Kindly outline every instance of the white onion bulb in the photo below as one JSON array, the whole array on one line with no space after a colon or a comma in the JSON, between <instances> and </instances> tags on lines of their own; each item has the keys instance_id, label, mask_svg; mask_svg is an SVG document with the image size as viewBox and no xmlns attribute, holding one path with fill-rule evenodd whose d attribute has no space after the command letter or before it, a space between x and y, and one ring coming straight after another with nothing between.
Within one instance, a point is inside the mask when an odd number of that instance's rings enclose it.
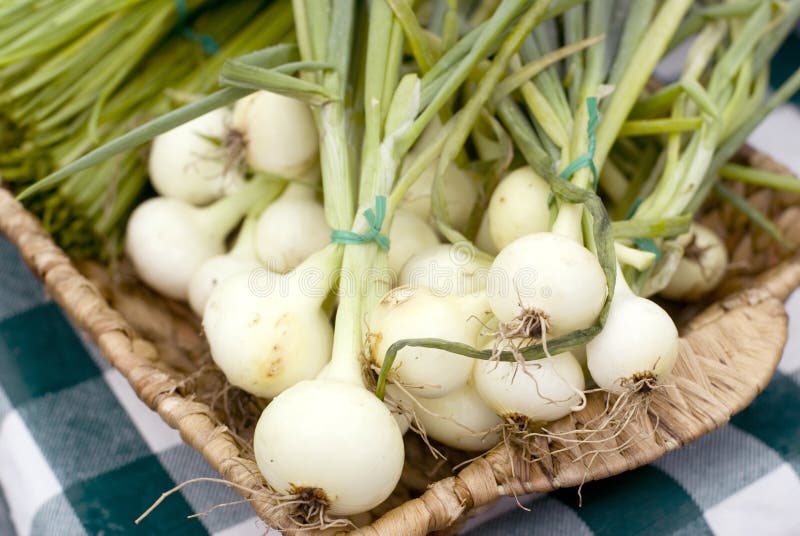
<instances>
[{"instance_id":1,"label":"white onion bulb","mask_svg":"<svg viewBox=\"0 0 800 536\"><path fill-rule=\"evenodd\" d=\"M322 249L330 242L331 230L326 221L323 205L315 199L313 188L300 184L290 184L281 196L264 210L258 220L255 239L257 256L270 270L280 273L284 273L296 267L313 253Z\"/></svg>"},{"instance_id":2,"label":"white onion bulb","mask_svg":"<svg viewBox=\"0 0 800 536\"><path fill-rule=\"evenodd\" d=\"M720 282L724 276L728 263L728 254L724 244L714 232L702 225L694 223L689 232L678 237L678 243L685 248L685 254L681 259L668 285L661 291L661 295L670 299L690 301L700 299L714 289Z\"/></svg>"},{"instance_id":3,"label":"white onion bulb","mask_svg":"<svg viewBox=\"0 0 800 536\"><path fill-rule=\"evenodd\" d=\"M257 396L271 398L298 382L315 377L330 358L333 335L331 324L321 305L327 294L330 283L326 278L307 278L310 271L325 273L331 262L330 250L324 250L312 257L296 270L287 274L276 274L262 268L256 271L237 273L227 278L212 291L204 310L203 325L214 361L224 373L231 384Z\"/></svg>"},{"instance_id":4,"label":"white onion bulb","mask_svg":"<svg viewBox=\"0 0 800 536\"><path fill-rule=\"evenodd\" d=\"M237 166L230 162L224 146L229 135L230 112L224 108L219 108L156 137L152 143L148 164L150 179L155 190L162 196L180 200L193 205L204 205L241 186L243 179ZM218 139L223 145L218 147L209 138Z\"/></svg>"},{"instance_id":5,"label":"white onion bulb","mask_svg":"<svg viewBox=\"0 0 800 536\"><path fill-rule=\"evenodd\" d=\"M500 322L507 322L519 317L524 310L541 312L548 320L548 334L557 336L588 327L595 322L604 303L607 293L606 281L602 268L594 255L581 245L566 237L553 233L546 232L527 235L510 243L496 257L489 274L489 296L492 310Z\"/></svg>"},{"instance_id":6,"label":"white onion bulb","mask_svg":"<svg viewBox=\"0 0 800 536\"><path fill-rule=\"evenodd\" d=\"M313 116L308 106L301 101L266 91L258 91L238 101L234 107L233 118L234 125L244 138L246 146L246 158L249 165L255 170L274 174L288 178L298 178L316 164L319 145L318 135Z\"/></svg>"},{"instance_id":7,"label":"white onion bulb","mask_svg":"<svg viewBox=\"0 0 800 536\"><path fill-rule=\"evenodd\" d=\"M628 385L642 379L659 382L672 371L678 356L679 340L676 326L668 314L654 302L635 295L628 287L619 269L617 283L607 319L603 330L586 345L588 370L599 387L614 393L623 393Z\"/></svg>"},{"instance_id":8,"label":"white onion bulb","mask_svg":"<svg viewBox=\"0 0 800 536\"><path fill-rule=\"evenodd\" d=\"M399 275L398 284L416 287L420 286L428 288L441 295L454 294L461 295L479 292L485 288L488 275L488 267L476 260L469 249L450 244L440 244L421 251L410 258L406 263Z\"/></svg>"},{"instance_id":9,"label":"white onion bulb","mask_svg":"<svg viewBox=\"0 0 800 536\"><path fill-rule=\"evenodd\" d=\"M278 491L291 495L302 488L320 490L332 515L350 515L370 510L385 500L395 488L403 468L404 450L402 435L394 418L379 399L363 388L346 382L318 379L297 384L274 399L263 412L255 430L254 447L258 467L269 484Z\"/></svg>"},{"instance_id":10,"label":"white onion bulb","mask_svg":"<svg viewBox=\"0 0 800 536\"><path fill-rule=\"evenodd\" d=\"M529 234L547 231L550 223L550 214L548 206L548 199L551 193L548 183L527 166L515 170L504 177L493 193L487 211L490 232L493 244L501 250L507 245L518 238Z\"/></svg>"},{"instance_id":11,"label":"white onion bulb","mask_svg":"<svg viewBox=\"0 0 800 536\"><path fill-rule=\"evenodd\" d=\"M413 213L403 210L397 210L392 221L389 236L391 244L388 255L388 263L391 273L396 278L408 260L419 251L439 244L439 240L432 228L422 219Z\"/></svg>"},{"instance_id":12,"label":"white onion bulb","mask_svg":"<svg viewBox=\"0 0 800 536\"><path fill-rule=\"evenodd\" d=\"M532 422L550 422L566 416L582 403L581 391L585 388L583 371L574 356L569 351L554 356L528 362L524 366L517 363L505 362L476 361L473 376L473 382L478 393L483 400L500 415L507 417L521 416Z\"/></svg>"},{"instance_id":13,"label":"white onion bulb","mask_svg":"<svg viewBox=\"0 0 800 536\"><path fill-rule=\"evenodd\" d=\"M265 188L265 183L251 182L237 192L206 207L198 208L176 199L160 197L150 199L136 207L128 221L126 230L125 251L131 260L138 275L144 282L165 296L181 300L187 300L190 280L201 264L210 258L225 253L225 238Z\"/></svg>"},{"instance_id":14,"label":"white onion bulb","mask_svg":"<svg viewBox=\"0 0 800 536\"><path fill-rule=\"evenodd\" d=\"M478 296L459 297L451 296L437 296L426 288L398 287L388 293L372 312L368 324L375 340L371 353L379 365L383 363L386 352L393 343L403 339L433 337L475 346L481 323L473 317L483 318L488 308L484 297ZM444 396L463 386L469 377L472 369L472 359L442 350L429 348L407 347L398 352L392 369L412 395L432 398Z\"/></svg>"},{"instance_id":15,"label":"white onion bulb","mask_svg":"<svg viewBox=\"0 0 800 536\"><path fill-rule=\"evenodd\" d=\"M430 399L421 398L416 401L419 406L415 412L427 435L432 438L448 446L468 451L485 451L497 444L501 440L500 427L502 420L478 395L472 386L466 384L442 398Z\"/></svg>"}]
</instances>

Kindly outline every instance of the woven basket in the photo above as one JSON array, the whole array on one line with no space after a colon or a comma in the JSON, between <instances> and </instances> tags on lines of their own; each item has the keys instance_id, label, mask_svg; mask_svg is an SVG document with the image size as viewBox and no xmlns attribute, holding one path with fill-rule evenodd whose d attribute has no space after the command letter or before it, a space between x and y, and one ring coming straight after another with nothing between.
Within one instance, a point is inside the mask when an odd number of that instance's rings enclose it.
<instances>
[{"instance_id":1,"label":"woven basket","mask_svg":"<svg viewBox=\"0 0 800 536\"><path fill-rule=\"evenodd\" d=\"M536 446L547 454L535 463L526 462L521 455L501 445L453 475L453 466L467 458L467 454L445 449L449 461L435 463L412 433L406 438L407 462L401 482L393 496L375 510L353 520L360 528L353 533L368 535L423 535L435 531L453 531L471 510L489 504L502 495L546 492L614 475L648 463L725 424L731 416L745 407L767 384L781 356L787 333L787 319L782 302L800 282L800 258L785 259L787 255L730 206L717 206L712 199L704 211L703 220L723 236L731 252L732 265L714 303L675 309L675 315L682 327L679 359L671 381L675 387L653 391L649 411L601 446L603 452L587 458L588 447L565 448L542 441ZM137 394L249 500L257 514L270 526L292 531L292 512L270 499L255 463L251 447L253 426L265 403L227 385L222 375L211 363L197 318L184 306L164 299L142 287L124 263L109 269L90 263L76 266L52 240L36 219L0 188L0 230L16 243L29 266L44 282L49 292L77 324L89 332L109 361L129 380ZM731 185L776 222L790 240L800 244L800 196ZM606 410L604 397L599 393L590 396L587 408L550 426L553 432L575 429ZM745 147L736 158L757 167L787 172L766 156Z\"/></svg>"}]
</instances>

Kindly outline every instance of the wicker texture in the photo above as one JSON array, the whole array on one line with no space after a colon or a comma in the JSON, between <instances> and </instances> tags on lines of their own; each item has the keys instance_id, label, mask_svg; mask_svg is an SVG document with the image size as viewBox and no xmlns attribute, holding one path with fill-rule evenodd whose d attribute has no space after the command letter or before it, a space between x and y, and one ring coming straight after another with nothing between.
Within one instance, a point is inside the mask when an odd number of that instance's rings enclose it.
<instances>
[{"instance_id":1,"label":"wicker texture","mask_svg":"<svg viewBox=\"0 0 800 536\"><path fill-rule=\"evenodd\" d=\"M616 436L590 451L586 445L563 449L564 445L538 440L537 450L547 453L534 463L527 463L519 454L502 446L472 462L456 475L440 479L414 499L415 489L425 488L433 475L448 474L452 465L438 466L438 474L409 462L397 492L371 515L359 517L358 535L421 535L455 526L471 509L489 504L501 495L544 492L611 476L647 463L725 424L733 414L745 407L767 384L780 358L787 334L787 320L782 302L800 282L800 260L796 257L777 264L783 254L728 208L711 206L705 220L727 239L735 269L725 281L725 292L736 292L696 313L684 323L679 360L671 380L675 387L652 391L650 408ZM122 266L113 276L93 265L83 265L80 272L40 226L5 190L0 190L0 230L16 243L27 263L66 312L95 339L106 358L127 378L140 397L152 408L250 501L257 514L273 527L291 528L291 512L269 497L248 445L253 423L264 402L243 397L233 405L213 403L204 393L219 391L223 381L208 363L207 349L197 321L185 307L160 299L135 282ZM775 219L790 239L800 237L800 217L797 197L736 187ZM576 429L605 410L605 398L599 393L590 396L587 408L550 426L553 432ZM765 156L745 149L739 157L761 168L785 171ZM413 438L409 438L407 462L423 459Z\"/></svg>"}]
</instances>

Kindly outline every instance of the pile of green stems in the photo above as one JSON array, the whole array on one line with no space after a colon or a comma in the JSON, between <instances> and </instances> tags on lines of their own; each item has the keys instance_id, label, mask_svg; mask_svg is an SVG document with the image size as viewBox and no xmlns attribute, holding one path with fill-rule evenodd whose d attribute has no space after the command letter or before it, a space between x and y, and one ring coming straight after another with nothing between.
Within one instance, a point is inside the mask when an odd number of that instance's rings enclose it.
<instances>
[{"instance_id":1,"label":"pile of green stems","mask_svg":"<svg viewBox=\"0 0 800 536\"><path fill-rule=\"evenodd\" d=\"M117 2L76 2L73 10L85 7L83 23L50 38L51 50L8 50L0 44L0 141L5 149L0 155L0 171L4 182L17 192L98 145L115 138L146 121L216 89L219 71L225 59L288 39L292 30L292 12L288 0L269 2L236 1L221 3L194 0L186 2L188 21L180 21L174 0ZM25 202L61 246L75 258L111 259L119 254L122 242L122 227L130 211L148 192L146 148L124 152L100 165L70 177L57 190L34 196ZM0 25L0 42L16 25ZM68 46L57 48L58 38L73 39ZM29 59L19 60L27 52Z\"/></svg>"}]
</instances>

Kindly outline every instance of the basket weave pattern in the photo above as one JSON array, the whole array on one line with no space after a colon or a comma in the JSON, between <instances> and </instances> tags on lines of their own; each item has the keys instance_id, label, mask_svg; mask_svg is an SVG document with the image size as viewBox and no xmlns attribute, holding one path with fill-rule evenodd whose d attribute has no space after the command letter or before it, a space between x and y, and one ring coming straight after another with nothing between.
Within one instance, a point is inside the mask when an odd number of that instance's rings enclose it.
<instances>
[{"instance_id":1,"label":"basket weave pattern","mask_svg":"<svg viewBox=\"0 0 800 536\"><path fill-rule=\"evenodd\" d=\"M456 475L447 476L452 466L424 467L425 456L414 437L407 440L407 466L396 494L360 522L367 523L354 533L369 535L422 535L456 526L471 509L493 502L498 496L549 491L607 477L651 462L669 450L676 449L725 424L733 414L744 408L766 386L782 353L787 333L787 320L782 302L800 282L800 258L789 259L729 206L714 206L712 201L703 220L724 237L731 252L732 268L719 293L727 295L698 313L697 308L685 308L679 359L672 377L673 387L653 391L649 408L619 434L598 446L571 446L537 440L536 451L546 453L534 464L502 445L468 465ZM69 316L91 335L107 358L129 381L140 398L153 409L250 501L256 513L272 527L291 528L291 512L270 499L248 443L254 422L264 402L237 395L220 403L208 393L218 393L225 382L209 363L208 352L198 322L185 307L157 297L137 284L122 266L112 274L91 263L77 268L28 212L0 188L0 230L17 244L27 264L44 282L47 289ZM775 221L789 239L800 244L800 197L733 185ZM606 410L605 398L599 392L590 396L586 408L551 425L552 432L575 430ZM761 153L745 148L738 158L758 168L787 171ZM444 476L426 488L429 481Z\"/></svg>"}]
</instances>

